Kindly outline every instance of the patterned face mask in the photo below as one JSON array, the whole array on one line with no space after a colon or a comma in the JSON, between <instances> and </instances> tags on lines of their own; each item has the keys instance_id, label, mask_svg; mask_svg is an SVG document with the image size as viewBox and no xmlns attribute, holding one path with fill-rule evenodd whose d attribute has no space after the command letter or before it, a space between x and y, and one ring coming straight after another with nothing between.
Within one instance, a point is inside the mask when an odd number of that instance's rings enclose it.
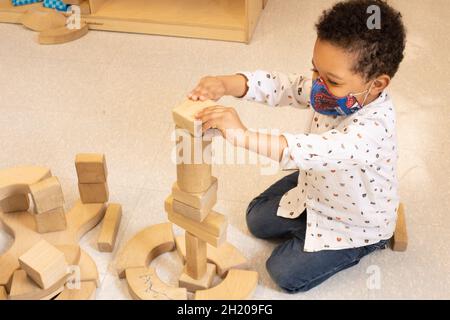
<instances>
[{"instance_id":1,"label":"patterned face mask","mask_svg":"<svg viewBox=\"0 0 450 320\"><path fill-rule=\"evenodd\" d=\"M348 95L344 97L337 97L331 93L326 84L319 76L313 83L310 100L312 108L317 112L325 115L338 116L347 116L352 114L358 111L364 106L370 91L375 81L371 85L369 89L362 92ZM362 94L366 94L366 95L361 106L355 97Z\"/></svg>"}]
</instances>

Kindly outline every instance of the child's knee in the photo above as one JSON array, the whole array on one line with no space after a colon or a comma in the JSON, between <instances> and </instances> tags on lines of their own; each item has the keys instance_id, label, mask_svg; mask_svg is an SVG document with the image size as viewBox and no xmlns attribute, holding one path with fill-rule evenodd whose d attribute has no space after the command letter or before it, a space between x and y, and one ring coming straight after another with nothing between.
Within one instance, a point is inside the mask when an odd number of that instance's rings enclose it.
<instances>
[{"instance_id":1,"label":"child's knee","mask_svg":"<svg viewBox=\"0 0 450 320\"><path fill-rule=\"evenodd\" d=\"M310 289L309 282L304 279L299 279L299 271L292 268L287 267L283 258L275 255L273 255L266 261L266 268L273 281L277 284L277 286L287 293L293 294L301 292L305 292Z\"/></svg>"},{"instance_id":2,"label":"child's knee","mask_svg":"<svg viewBox=\"0 0 450 320\"><path fill-rule=\"evenodd\" d=\"M247 226L251 234L257 238L266 239L270 237L268 232L268 227L267 222L264 218L264 214L261 210L265 210L264 205L264 200L259 198L255 198L250 204L247 210L246 219Z\"/></svg>"}]
</instances>

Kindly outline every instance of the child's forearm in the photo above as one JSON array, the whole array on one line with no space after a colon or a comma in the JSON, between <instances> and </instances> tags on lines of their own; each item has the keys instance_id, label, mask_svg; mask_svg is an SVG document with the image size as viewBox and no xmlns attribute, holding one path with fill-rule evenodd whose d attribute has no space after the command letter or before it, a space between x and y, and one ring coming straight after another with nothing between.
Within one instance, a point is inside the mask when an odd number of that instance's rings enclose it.
<instances>
[{"instance_id":1,"label":"child's forearm","mask_svg":"<svg viewBox=\"0 0 450 320\"><path fill-rule=\"evenodd\" d=\"M282 159L284 149L288 146L287 140L284 136L280 135L274 135L256 132L247 130L245 134L245 140L244 144L240 146L245 148L256 153L267 157L273 160L280 162Z\"/></svg>"},{"instance_id":2,"label":"child's forearm","mask_svg":"<svg viewBox=\"0 0 450 320\"><path fill-rule=\"evenodd\" d=\"M226 91L225 95L233 96L239 98L244 97L248 89L247 84L247 79L244 75L238 74L234 75L218 76L218 78L223 82Z\"/></svg>"}]
</instances>

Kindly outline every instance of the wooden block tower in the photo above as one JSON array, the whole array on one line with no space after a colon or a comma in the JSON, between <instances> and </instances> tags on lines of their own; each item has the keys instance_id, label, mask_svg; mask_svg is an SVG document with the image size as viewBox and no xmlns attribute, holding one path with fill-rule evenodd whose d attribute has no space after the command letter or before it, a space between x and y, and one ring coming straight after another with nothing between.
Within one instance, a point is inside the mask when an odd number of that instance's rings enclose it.
<instances>
[{"instance_id":1,"label":"wooden block tower","mask_svg":"<svg viewBox=\"0 0 450 320\"><path fill-rule=\"evenodd\" d=\"M227 220L225 216L212 210L217 200L217 179L212 176L211 155L211 141L205 141L201 131L201 124L194 120L195 113L209 106L215 105L213 101L199 102L187 101L173 110L173 116L176 127L177 159L177 179L172 188L172 195L166 200L165 207L170 221L185 229L186 260L184 271L179 280L179 286L187 288L190 292L210 288L216 272L216 266L207 260L207 244L216 247L222 246L226 239Z\"/></svg>"}]
</instances>

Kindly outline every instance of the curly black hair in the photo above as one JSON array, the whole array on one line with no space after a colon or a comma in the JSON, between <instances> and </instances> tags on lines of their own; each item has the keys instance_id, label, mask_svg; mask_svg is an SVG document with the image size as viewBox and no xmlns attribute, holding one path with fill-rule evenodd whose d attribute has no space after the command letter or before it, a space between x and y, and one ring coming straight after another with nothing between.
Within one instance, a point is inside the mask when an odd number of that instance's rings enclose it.
<instances>
[{"instance_id":1,"label":"curly black hair","mask_svg":"<svg viewBox=\"0 0 450 320\"><path fill-rule=\"evenodd\" d=\"M400 64L404 57L404 53L406 42L406 31L402 19L401 13L397 11L382 0L350 0L336 3L330 10L325 10L316 25L317 34L319 39L329 42L351 53L355 53L357 58L352 72L362 75L366 80L373 79L379 75L386 74L392 78L398 70ZM369 28L368 21L372 14L368 8L374 5L379 8L380 16L381 28Z\"/></svg>"}]
</instances>

